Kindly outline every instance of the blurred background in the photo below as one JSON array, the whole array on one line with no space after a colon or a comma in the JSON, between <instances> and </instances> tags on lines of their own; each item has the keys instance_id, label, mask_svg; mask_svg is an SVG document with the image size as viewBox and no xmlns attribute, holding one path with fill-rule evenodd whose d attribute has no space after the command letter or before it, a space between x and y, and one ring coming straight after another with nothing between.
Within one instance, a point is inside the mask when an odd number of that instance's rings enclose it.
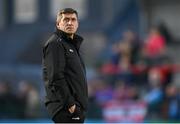
<instances>
[{"instance_id":1,"label":"blurred background","mask_svg":"<svg viewBox=\"0 0 180 124\"><path fill-rule=\"evenodd\" d=\"M89 94L89 108L86 122L180 122L180 26L180 0L0 0L0 122L51 122L44 105L44 83L42 79L41 61L42 55L42 46L47 39L55 30L55 21L57 10L67 7L71 7L75 9L79 12L80 26L78 31L84 38L81 51L86 64Z\"/></svg>"}]
</instances>

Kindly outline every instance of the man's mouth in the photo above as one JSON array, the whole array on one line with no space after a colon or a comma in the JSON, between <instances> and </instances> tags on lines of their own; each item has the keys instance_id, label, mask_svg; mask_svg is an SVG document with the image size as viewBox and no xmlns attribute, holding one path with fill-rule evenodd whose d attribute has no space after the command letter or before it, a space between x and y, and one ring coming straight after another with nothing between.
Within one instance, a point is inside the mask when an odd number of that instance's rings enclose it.
<instances>
[{"instance_id":1,"label":"man's mouth","mask_svg":"<svg viewBox=\"0 0 180 124\"><path fill-rule=\"evenodd\" d=\"M74 28L72 27L67 27L68 30L72 30Z\"/></svg>"}]
</instances>

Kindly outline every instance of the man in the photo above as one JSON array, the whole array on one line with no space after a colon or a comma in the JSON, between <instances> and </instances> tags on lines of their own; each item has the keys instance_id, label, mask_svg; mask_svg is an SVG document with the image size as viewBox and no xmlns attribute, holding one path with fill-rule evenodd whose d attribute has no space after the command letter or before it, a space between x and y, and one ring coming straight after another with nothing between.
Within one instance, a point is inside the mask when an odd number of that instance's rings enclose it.
<instances>
[{"instance_id":1,"label":"man","mask_svg":"<svg viewBox=\"0 0 180 124\"><path fill-rule=\"evenodd\" d=\"M87 92L87 88L85 72L85 67L83 61L79 52L80 45L83 39L83 38L75 34L77 30L78 26L78 12L71 8L66 8L62 10L57 14L56 26L57 30L52 35L45 44L43 48L43 76L45 83L46 92L47 96L46 97L45 104L50 115L55 123L67 122L71 123L75 122L76 123L83 123L85 118L85 113L87 109L87 98L88 100Z\"/></svg>"}]
</instances>

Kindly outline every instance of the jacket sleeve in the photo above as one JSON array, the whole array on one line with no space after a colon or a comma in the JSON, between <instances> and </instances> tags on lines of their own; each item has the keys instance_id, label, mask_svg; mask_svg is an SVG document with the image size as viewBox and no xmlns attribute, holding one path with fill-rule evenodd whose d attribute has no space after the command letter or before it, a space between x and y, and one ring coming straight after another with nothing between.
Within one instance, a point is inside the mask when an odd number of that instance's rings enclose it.
<instances>
[{"instance_id":1,"label":"jacket sleeve","mask_svg":"<svg viewBox=\"0 0 180 124\"><path fill-rule=\"evenodd\" d=\"M65 53L64 48L61 43L55 42L50 42L46 48L45 61L46 59L47 70L49 81L49 87L50 87L52 92L54 92L54 93L59 100L63 102L64 107L68 108L74 104L75 104L75 102L74 97L70 94L70 90L66 81L64 74L65 66L66 62L65 57Z\"/></svg>"}]
</instances>

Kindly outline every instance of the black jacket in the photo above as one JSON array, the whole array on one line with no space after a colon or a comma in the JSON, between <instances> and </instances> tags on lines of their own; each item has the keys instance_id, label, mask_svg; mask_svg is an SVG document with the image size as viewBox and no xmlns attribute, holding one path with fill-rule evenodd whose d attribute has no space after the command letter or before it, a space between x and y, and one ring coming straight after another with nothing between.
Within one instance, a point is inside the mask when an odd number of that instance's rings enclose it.
<instances>
[{"instance_id":1,"label":"black jacket","mask_svg":"<svg viewBox=\"0 0 180 124\"><path fill-rule=\"evenodd\" d=\"M48 40L45 44L43 48L43 78L45 83L46 93L45 104L51 116L54 116L59 110L64 109L68 110L68 109L71 105L75 104L81 108L85 111L87 110L88 95L87 94L87 86L85 68L84 64L79 52L80 45L83 40L80 36L76 35L75 35L73 41L71 38L67 37L67 35L64 31L57 30Z\"/></svg>"}]
</instances>

